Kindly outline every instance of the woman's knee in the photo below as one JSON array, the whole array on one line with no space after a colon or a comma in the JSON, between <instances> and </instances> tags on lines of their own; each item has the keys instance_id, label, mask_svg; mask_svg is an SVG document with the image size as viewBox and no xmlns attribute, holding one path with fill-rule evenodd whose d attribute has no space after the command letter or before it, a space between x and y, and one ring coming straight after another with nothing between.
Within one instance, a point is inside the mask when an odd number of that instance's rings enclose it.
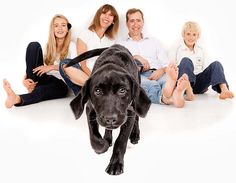
<instances>
[{"instance_id":1,"label":"woman's knee","mask_svg":"<svg viewBox=\"0 0 236 183\"><path fill-rule=\"evenodd\" d=\"M69 63L71 59L66 59L61 61L60 60L59 67L59 71L62 77L64 77L66 75L66 71L64 67L65 67L65 65Z\"/></svg>"},{"instance_id":2,"label":"woman's knee","mask_svg":"<svg viewBox=\"0 0 236 183\"><path fill-rule=\"evenodd\" d=\"M27 47L27 50L37 50L39 47L41 50L41 46L39 42L30 42Z\"/></svg>"},{"instance_id":3,"label":"woman's knee","mask_svg":"<svg viewBox=\"0 0 236 183\"><path fill-rule=\"evenodd\" d=\"M60 61L59 65L59 69L63 69L64 70L65 65L69 63L71 59L66 59L61 61Z\"/></svg>"}]
</instances>

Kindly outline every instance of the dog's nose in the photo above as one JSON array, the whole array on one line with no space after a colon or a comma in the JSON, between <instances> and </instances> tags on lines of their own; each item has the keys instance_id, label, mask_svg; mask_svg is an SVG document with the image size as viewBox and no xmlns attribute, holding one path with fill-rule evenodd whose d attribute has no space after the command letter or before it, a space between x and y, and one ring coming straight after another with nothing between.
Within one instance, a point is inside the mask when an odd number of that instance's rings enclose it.
<instances>
[{"instance_id":1,"label":"dog's nose","mask_svg":"<svg viewBox=\"0 0 236 183\"><path fill-rule=\"evenodd\" d=\"M111 114L113 115L106 115L104 118L105 122L110 125L115 124L117 122L117 118L118 118L116 114Z\"/></svg>"}]
</instances>

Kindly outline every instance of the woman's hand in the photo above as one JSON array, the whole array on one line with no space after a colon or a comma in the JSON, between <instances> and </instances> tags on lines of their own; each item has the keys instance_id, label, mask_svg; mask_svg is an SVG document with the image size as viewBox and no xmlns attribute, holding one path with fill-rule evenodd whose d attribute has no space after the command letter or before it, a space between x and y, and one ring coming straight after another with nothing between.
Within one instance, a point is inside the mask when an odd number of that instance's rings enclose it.
<instances>
[{"instance_id":1,"label":"woman's hand","mask_svg":"<svg viewBox=\"0 0 236 183\"><path fill-rule=\"evenodd\" d=\"M52 66L48 66L42 65L38 67L37 66L34 70L33 68L33 73L36 73L37 76L41 76L46 73L54 69L54 67Z\"/></svg>"},{"instance_id":2,"label":"woman's hand","mask_svg":"<svg viewBox=\"0 0 236 183\"><path fill-rule=\"evenodd\" d=\"M31 93L35 88L38 82L35 82L31 79L26 79L26 75L25 74L23 81L23 85L25 86L29 93Z\"/></svg>"}]
</instances>

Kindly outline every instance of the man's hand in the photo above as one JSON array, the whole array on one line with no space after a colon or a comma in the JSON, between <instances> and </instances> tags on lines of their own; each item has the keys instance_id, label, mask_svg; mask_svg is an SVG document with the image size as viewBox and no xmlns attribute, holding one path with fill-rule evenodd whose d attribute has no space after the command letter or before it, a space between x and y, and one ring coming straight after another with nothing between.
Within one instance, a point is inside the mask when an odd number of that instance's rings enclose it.
<instances>
[{"instance_id":1,"label":"man's hand","mask_svg":"<svg viewBox=\"0 0 236 183\"><path fill-rule=\"evenodd\" d=\"M143 65L143 71L146 71L150 69L150 65L148 61L148 60L145 59L139 55L134 55L134 59L136 59L142 63Z\"/></svg>"},{"instance_id":2,"label":"man's hand","mask_svg":"<svg viewBox=\"0 0 236 183\"><path fill-rule=\"evenodd\" d=\"M165 70L163 69L158 69L154 71L148 78L148 79L153 80L157 80L161 78L165 72Z\"/></svg>"}]
</instances>

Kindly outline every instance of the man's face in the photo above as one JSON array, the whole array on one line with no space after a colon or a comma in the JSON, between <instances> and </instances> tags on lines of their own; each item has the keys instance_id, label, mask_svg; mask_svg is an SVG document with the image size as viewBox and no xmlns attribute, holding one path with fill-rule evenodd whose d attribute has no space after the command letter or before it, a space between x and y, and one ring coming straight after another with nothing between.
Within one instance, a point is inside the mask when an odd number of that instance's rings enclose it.
<instances>
[{"instance_id":1,"label":"man's face","mask_svg":"<svg viewBox=\"0 0 236 183\"><path fill-rule=\"evenodd\" d=\"M129 35L130 37L137 36L141 36L142 31L144 23L143 18L142 20L142 16L140 12L136 12L132 14L130 14L128 15L128 19L127 26L129 31Z\"/></svg>"}]
</instances>

